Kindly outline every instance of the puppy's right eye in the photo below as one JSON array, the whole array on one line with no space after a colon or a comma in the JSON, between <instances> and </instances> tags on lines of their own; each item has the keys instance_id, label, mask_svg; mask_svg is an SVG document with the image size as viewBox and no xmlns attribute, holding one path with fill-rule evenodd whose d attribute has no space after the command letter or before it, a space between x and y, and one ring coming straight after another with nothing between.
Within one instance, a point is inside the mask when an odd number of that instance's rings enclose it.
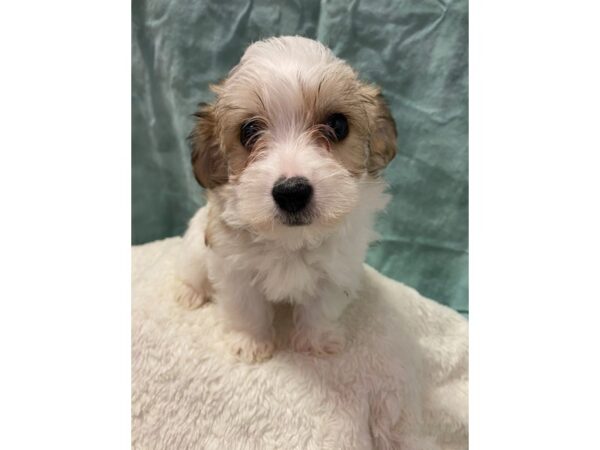
<instances>
[{"instance_id":1,"label":"puppy's right eye","mask_svg":"<svg viewBox=\"0 0 600 450\"><path fill-rule=\"evenodd\" d=\"M349 128L348 121L345 115L338 113L334 113L326 120L325 124L332 130L333 134L334 141L338 142L343 140L348 134Z\"/></svg>"},{"instance_id":2,"label":"puppy's right eye","mask_svg":"<svg viewBox=\"0 0 600 450\"><path fill-rule=\"evenodd\" d=\"M257 138L262 128L261 124L256 120L251 120L243 124L240 131L240 142L246 149L250 150Z\"/></svg>"}]
</instances>

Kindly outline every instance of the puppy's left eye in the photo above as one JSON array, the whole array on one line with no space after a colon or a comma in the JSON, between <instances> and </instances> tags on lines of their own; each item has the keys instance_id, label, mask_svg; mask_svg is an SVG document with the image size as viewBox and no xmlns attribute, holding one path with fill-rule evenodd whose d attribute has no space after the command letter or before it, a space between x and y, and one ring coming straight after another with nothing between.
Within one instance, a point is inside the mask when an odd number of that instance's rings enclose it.
<instances>
[{"instance_id":1,"label":"puppy's left eye","mask_svg":"<svg viewBox=\"0 0 600 450\"><path fill-rule=\"evenodd\" d=\"M246 149L250 150L252 147L262 128L261 124L256 120L251 120L243 124L240 131L240 142Z\"/></svg>"},{"instance_id":2,"label":"puppy's left eye","mask_svg":"<svg viewBox=\"0 0 600 450\"><path fill-rule=\"evenodd\" d=\"M349 129L348 122L346 116L340 113L335 113L330 116L325 122L325 124L332 129L336 143L342 140L348 135Z\"/></svg>"}]
</instances>

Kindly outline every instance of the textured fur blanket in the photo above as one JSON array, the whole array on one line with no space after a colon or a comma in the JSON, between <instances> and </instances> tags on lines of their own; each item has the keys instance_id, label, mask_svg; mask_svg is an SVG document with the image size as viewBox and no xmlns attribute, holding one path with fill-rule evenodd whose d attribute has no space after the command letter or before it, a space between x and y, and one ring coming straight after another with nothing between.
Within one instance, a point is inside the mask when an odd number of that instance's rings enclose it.
<instances>
[{"instance_id":1,"label":"textured fur blanket","mask_svg":"<svg viewBox=\"0 0 600 450\"><path fill-rule=\"evenodd\" d=\"M287 332L290 322L290 313L284 305L276 313L278 348L273 358L267 362L249 365L232 360L222 346L214 305L209 304L192 311L183 309L172 298L172 270L182 239L173 238L133 248L132 265L133 297L132 324L132 446L136 449L398 449L406 450L466 449L468 432L468 325L464 318L452 310L419 295L415 290L385 277L366 265L361 297L349 307L342 319L349 340L346 349L338 355L321 358L291 352L287 348Z\"/></svg>"}]
</instances>

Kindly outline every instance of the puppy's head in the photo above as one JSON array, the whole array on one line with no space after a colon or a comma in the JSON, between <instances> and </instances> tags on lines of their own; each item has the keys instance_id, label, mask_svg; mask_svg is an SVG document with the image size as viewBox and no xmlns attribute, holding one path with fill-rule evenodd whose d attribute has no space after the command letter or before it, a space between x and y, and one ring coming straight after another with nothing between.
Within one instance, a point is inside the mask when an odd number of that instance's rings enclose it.
<instances>
[{"instance_id":1,"label":"puppy's head","mask_svg":"<svg viewBox=\"0 0 600 450\"><path fill-rule=\"evenodd\" d=\"M319 230L331 229L356 207L361 187L378 175L396 153L396 133L394 121L378 88L360 81L352 69L319 42L299 37L281 37L255 43L248 48L239 63L222 83L212 88L218 97L213 104L203 106L196 114L198 121L191 135L193 169L197 180L203 187L213 190L222 201L227 222L265 235L289 228Z\"/></svg>"}]
</instances>

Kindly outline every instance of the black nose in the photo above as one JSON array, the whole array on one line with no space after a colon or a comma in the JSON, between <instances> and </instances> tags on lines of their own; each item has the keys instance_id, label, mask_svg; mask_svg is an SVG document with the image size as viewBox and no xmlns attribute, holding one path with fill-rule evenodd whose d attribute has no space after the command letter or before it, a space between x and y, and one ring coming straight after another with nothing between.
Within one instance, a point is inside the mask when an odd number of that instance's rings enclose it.
<instances>
[{"instance_id":1,"label":"black nose","mask_svg":"<svg viewBox=\"0 0 600 450\"><path fill-rule=\"evenodd\" d=\"M279 207L284 211L291 213L295 213L304 209L310 201L313 191L312 187L307 179L304 177L295 176L290 178L278 180L273 187L272 192L272 196Z\"/></svg>"}]
</instances>

